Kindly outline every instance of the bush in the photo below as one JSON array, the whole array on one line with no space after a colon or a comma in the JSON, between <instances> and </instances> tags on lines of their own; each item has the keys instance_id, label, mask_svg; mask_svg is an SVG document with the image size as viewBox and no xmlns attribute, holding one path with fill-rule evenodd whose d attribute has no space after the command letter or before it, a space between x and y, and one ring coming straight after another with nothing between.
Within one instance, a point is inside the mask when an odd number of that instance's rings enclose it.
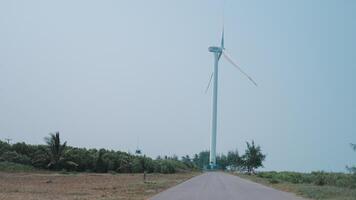
<instances>
[{"instance_id":1,"label":"bush","mask_svg":"<svg viewBox=\"0 0 356 200\"><path fill-rule=\"evenodd\" d=\"M270 180L269 178L269 183L274 184L278 184L279 182L279 180L275 178L271 178Z\"/></svg>"},{"instance_id":2,"label":"bush","mask_svg":"<svg viewBox=\"0 0 356 200\"><path fill-rule=\"evenodd\" d=\"M21 172L32 171L35 169L32 166L20 164L11 162L3 161L1 162L0 163L0 171L13 172Z\"/></svg>"},{"instance_id":3,"label":"bush","mask_svg":"<svg viewBox=\"0 0 356 200\"><path fill-rule=\"evenodd\" d=\"M0 140L0 157L4 152L11 151L11 146L7 143Z\"/></svg>"},{"instance_id":4,"label":"bush","mask_svg":"<svg viewBox=\"0 0 356 200\"><path fill-rule=\"evenodd\" d=\"M1 157L0 160L5 161L16 163L22 164L29 165L31 164L31 160L28 156L19 154L13 151L6 151L8 152L4 152Z\"/></svg>"},{"instance_id":5,"label":"bush","mask_svg":"<svg viewBox=\"0 0 356 200\"><path fill-rule=\"evenodd\" d=\"M51 138L44 140L49 144L45 145L29 145L25 143L18 143L11 145L0 140L0 162L15 163L29 165L36 168L54 170L60 171L63 170L70 172L76 171L89 172L107 173L108 171L120 173L130 173L134 172L141 173L145 171L148 173L156 172L157 173L173 173L182 171L193 170L196 166L189 157L185 157L185 160L178 160L178 156L168 157L165 160L159 159L154 160L145 156L137 156L125 152L102 149L91 149L70 147L60 143L59 136L51 134L52 139L58 139L52 141ZM61 144L61 154L56 155L56 151L52 152L53 148L53 144L57 144ZM52 163L52 167L48 166Z\"/></svg>"},{"instance_id":6,"label":"bush","mask_svg":"<svg viewBox=\"0 0 356 200\"><path fill-rule=\"evenodd\" d=\"M171 173L175 173L176 171L176 169L174 165L172 160L161 160L163 161L159 161L160 171L158 172L166 174Z\"/></svg>"},{"instance_id":7,"label":"bush","mask_svg":"<svg viewBox=\"0 0 356 200\"><path fill-rule=\"evenodd\" d=\"M95 165L95 172L100 173L106 173L108 170L108 163L106 159L104 159L105 154L105 150L104 149L100 149L99 153L98 151L98 155Z\"/></svg>"},{"instance_id":8,"label":"bush","mask_svg":"<svg viewBox=\"0 0 356 200\"><path fill-rule=\"evenodd\" d=\"M324 172L320 171L316 172L312 172L313 177L314 176L313 180L315 181L313 182L315 185L322 186L326 184L326 177Z\"/></svg>"},{"instance_id":9,"label":"bush","mask_svg":"<svg viewBox=\"0 0 356 200\"><path fill-rule=\"evenodd\" d=\"M64 156L65 160L69 160L72 161L78 165L76 168L76 171L94 171L95 164L97 151L95 150L88 150L84 148L73 148L69 147L67 151L65 152Z\"/></svg>"},{"instance_id":10,"label":"bush","mask_svg":"<svg viewBox=\"0 0 356 200\"><path fill-rule=\"evenodd\" d=\"M18 153L19 154L21 154L29 156L33 153L33 149L29 146L31 145L28 145L22 142L23 143L17 143L12 145L12 151L14 151Z\"/></svg>"},{"instance_id":11,"label":"bush","mask_svg":"<svg viewBox=\"0 0 356 200\"><path fill-rule=\"evenodd\" d=\"M328 173L320 171L316 172L309 173L287 172L259 172L257 175L258 177L267 179L270 183L281 182L287 182L297 184L313 184L317 186L333 186L347 188L356 188L356 175L351 174L339 173Z\"/></svg>"},{"instance_id":12,"label":"bush","mask_svg":"<svg viewBox=\"0 0 356 200\"><path fill-rule=\"evenodd\" d=\"M187 171L188 169L188 168L183 162L175 160L167 159L163 160L155 160L155 162L157 163L153 164L154 168L154 172L169 174L167 173L173 173Z\"/></svg>"},{"instance_id":13,"label":"bush","mask_svg":"<svg viewBox=\"0 0 356 200\"><path fill-rule=\"evenodd\" d=\"M268 178L268 179L272 178L276 178L277 172L272 171L270 172L261 172L257 173L257 176L263 178Z\"/></svg>"},{"instance_id":14,"label":"bush","mask_svg":"<svg viewBox=\"0 0 356 200\"><path fill-rule=\"evenodd\" d=\"M138 158L135 158L132 163L132 172L135 173L143 173L144 169L143 162L142 164L142 159Z\"/></svg>"},{"instance_id":15,"label":"bush","mask_svg":"<svg viewBox=\"0 0 356 200\"><path fill-rule=\"evenodd\" d=\"M303 181L302 174L293 172L286 172L282 174L280 175L282 175L281 179L287 182L290 182L295 184L298 183L302 183Z\"/></svg>"}]
</instances>

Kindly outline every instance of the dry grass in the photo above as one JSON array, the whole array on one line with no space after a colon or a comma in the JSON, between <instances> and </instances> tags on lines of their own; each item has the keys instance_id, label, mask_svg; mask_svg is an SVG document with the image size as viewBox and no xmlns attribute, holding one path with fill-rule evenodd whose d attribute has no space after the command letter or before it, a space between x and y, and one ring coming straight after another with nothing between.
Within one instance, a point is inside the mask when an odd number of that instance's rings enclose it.
<instances>
[{"instance_id":1,"label":"dry grass","mask_svg":"<svg viewBox=\"0 0 356 200\"><path fill-rule=\"evenodd\" d=\"M312 184L300 183L296 183L298 184L288 182L278 181L274 183L273 181L267 179L252 175L240 174L233 174L239 176L239 177L247 179L273 188L284 191L294 193L298 195L308 199L319 200L356 200L356 189L347 188L343 187L329 186L328 185L320 186Z\"/></svg>"},{"instance_id":2,"label":"dry grass","mask_svg":"<svg viewBox=\"0 0 356 200\"><path fill-rule=\"evenodd\" d=\"M46 199L65 200L141 200L146 199L161 191L193 177L197 173L162 174L148 174L145 182L143 182L143 174L95 174L89 173L71 174L37 173L0 173L0 200L44 200Z\"/></svg>"}]
</instances>

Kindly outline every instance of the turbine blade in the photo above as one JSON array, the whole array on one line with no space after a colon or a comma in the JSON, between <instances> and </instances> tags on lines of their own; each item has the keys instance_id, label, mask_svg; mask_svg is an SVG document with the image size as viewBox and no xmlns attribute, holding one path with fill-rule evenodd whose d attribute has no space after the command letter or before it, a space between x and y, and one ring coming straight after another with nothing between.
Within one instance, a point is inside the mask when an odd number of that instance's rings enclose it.
<instances>
[{"instance_id":1,"label":"turbine blade","mask_svg":"<svg viewBox=\"0 0 356 200\"><path fill-rule=\"evenodd\" d=\"M227 60L234 66L243 74L256 86L258 86L256 82L245 72L234 62L229 54L224 50L223 49L222 53Z\"/></svg>"},{"instance_id":2,"label":"turbine blade","mask_svg":"<svg viewBox=\"0 0 356 200\"><path fill-rule=\"evenodd\" d=\"M222 33L221 38L221 47L222 49L226 48L224 46L224 25L225 27L224 23L225 19L224 21L225 16L224 12L225 8L225 0L223 0L222 3L222 31L221 35Z\"/></svg>"},{"instance_id":3,"label":"turbine blade","mask_svg":"<svg viewBox=\"0 0 356 200\"><path fill-rule=\"evenodd\" d=\"M224 49L224 26L223 24L222 30L221 43L221 48Z\"/></svg>"},{"instance_id":4,"label":"turbine blade","mask_svg":"<svg viewBox=\"0 0 356 200\"><path fill-rule=\"evenodd\" d=\"M206 94L211 84L211 81L214 73L211 73L211 74L208 84L206 88L205 93Z\"/></svg>"}]
</instances>

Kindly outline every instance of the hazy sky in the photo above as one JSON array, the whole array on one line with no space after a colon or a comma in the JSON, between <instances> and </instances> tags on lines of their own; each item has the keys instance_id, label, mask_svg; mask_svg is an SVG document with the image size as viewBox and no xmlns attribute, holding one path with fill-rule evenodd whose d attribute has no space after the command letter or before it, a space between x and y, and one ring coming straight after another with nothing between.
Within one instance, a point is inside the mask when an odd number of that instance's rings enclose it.
<instances>
[{"instance_id":1,"label":"hazy sky","mask_svg":"<svg viewBox=\"0 0 356 200\"><path fill-rule=\"evenodd\" d=\"M22 141L40 145L47 134L58 130L69 145L84 147L100 147L134 152L138 137L144 153L154 157L160 154L177 155L192 154L209 148L210 130L211 92L204 93L213 65L213 56L206 48L218 44L222 23L222 1L217 0L93 1L14 1L0 1L0 139L12 138L14 142ZM225 45L230 53L260 85L256 88L232 66L223 59L220 66L219 83L219 110L217 152L224 152L237 148L242 154L245 148L245 141L255 140L267 155L265 170L288 170L309 171L313 170L344 171L346 165L356 163L356 153L351 150L349 143L356 142L356 65L356 0L241 1L227 0L225 4Z\"/></svg>"}]
</instances>

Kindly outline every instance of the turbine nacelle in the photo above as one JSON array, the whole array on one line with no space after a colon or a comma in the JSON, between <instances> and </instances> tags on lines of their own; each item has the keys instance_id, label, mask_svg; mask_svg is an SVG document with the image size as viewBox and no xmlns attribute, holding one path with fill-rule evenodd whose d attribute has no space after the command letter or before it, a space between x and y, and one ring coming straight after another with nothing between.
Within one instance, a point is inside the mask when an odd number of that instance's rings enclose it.
<instances>
[{"instance_id":1,"label":"turbine nacelle","mask_svg":"<svg viewBox=\"0 0 356 200\"><path fill-rule=\"evenodd\" d=\"M220 47L212 46L208 48L209 51L215 53L222 53L223 49Z\"/></svg>"}]
</instances>

